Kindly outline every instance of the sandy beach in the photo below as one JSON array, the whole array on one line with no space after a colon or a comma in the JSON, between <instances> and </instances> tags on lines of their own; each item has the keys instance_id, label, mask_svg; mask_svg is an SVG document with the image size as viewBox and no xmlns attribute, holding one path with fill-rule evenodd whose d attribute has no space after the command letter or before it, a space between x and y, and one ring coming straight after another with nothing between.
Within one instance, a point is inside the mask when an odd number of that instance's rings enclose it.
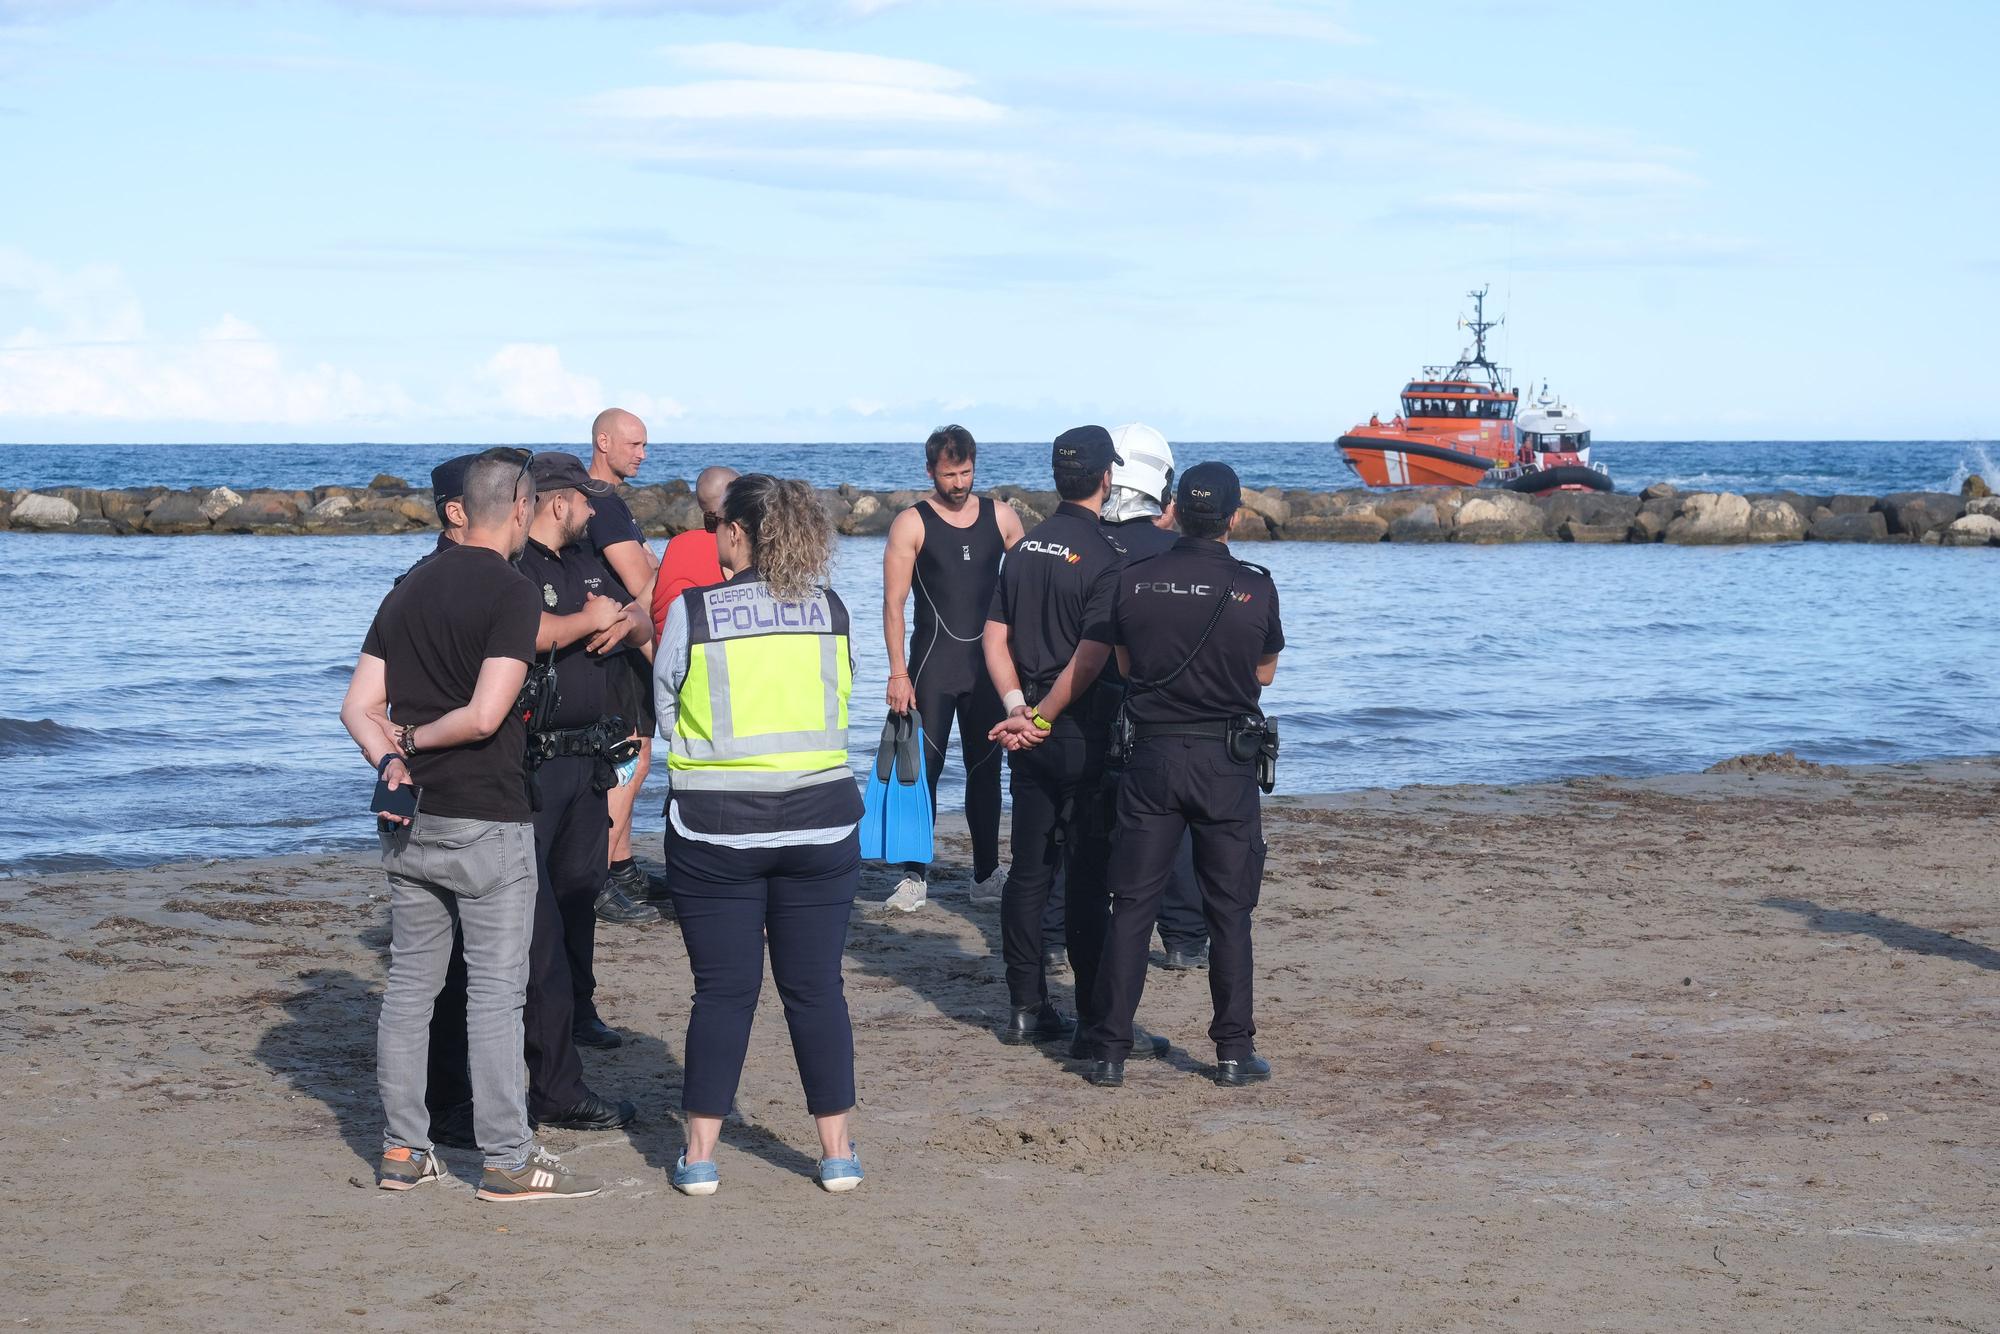
<instances>
[{"instance_id":1,"label":"sandy beach","mask_svg":"<svg viewBox=\"0 0 2000 1334\"><path fill-rule=\"evenodd\" d=\"M1140 1019L1177 1043L1171 1062L1136 1064L1123 1090L1093 1090L1051 1055L999 1045L998 909L966 901L961 838L931 909L908 917L857 907L846 977L857 1029L865 1187L831 1198L809 1184L812 1143L774 993L767 987L717 1197L691 1202L668 1190L689 974L674 927L602 932L600 1007L629 1043L585 1058L594 1086L641 1104L631 1133L547 1138L611 1189L595 1201L508 1207L475 1203L476 1154L445 1152L455 1179L402 1196L371 1189L380 1122L371 1062L388 911L369 855L224 862L13 880L0 889L6 1172L0 1270L11 1325L32 1329L1176 1328L1763 1330L2000 1327L2000 906L2000 762L1983 759L1832 772L1794 765L1655 779L1376 791L1268 804L1271 863L1258 920L1259 1045L1279 1071L1272 1085L1225 1091L1207 1080L1206 975L1153 973Z\"/></svg>"}]
</instances>

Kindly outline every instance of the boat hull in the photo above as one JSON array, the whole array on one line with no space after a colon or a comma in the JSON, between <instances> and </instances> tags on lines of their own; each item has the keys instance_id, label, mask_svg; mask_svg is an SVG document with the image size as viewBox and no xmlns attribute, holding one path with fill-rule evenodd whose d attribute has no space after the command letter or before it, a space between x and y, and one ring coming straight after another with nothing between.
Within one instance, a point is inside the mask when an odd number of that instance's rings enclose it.
<instances>
[{"instance_id":1,"label":"boat hull","mask_svg":"<svg viewBox=\"0 0 2000 1334\"><path fill-rule=\"evenodd\" d=\"M1542 469L1498 482L1500 488L1523 493L1535 494L1562 489L1576 490L1581 489L1608 492L1614 489L1613 481L1604 473L1583 465L1560 465Z\"/></svg>"},{"instance_id":2,"label":"boat hull","mask_svg":"<svg viewBox=\"0 0 2000 1334\"><path fill-rule=\"evenodd\" d=\"M1336 443L1365 484L1372 487L1417 486L1476 486L1497 461L1412 434L1349 434L1341 436Z\"/></svg>"}]
</instances>

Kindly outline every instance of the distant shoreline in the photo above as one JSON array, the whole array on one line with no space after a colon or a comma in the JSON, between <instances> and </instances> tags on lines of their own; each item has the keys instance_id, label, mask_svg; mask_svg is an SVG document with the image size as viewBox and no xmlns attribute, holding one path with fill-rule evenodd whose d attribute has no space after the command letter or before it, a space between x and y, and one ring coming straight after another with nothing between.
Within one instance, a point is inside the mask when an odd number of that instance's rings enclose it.
<instances>
[{"instance_id":1,"label":"distant shoreline","mask_svg":"<svg viewBox=\"0 0 2000 1334\"><path fill-rule=\"evenodd\" d=\"M1356 543L1507 543L1543 541L1594 544L1734 545L1798 541L2000 547L2000 500L1975 476L1959 492L1907 491L1878 496L1809 494L1785 489L1746 493L1686 490L1662 482L1637 493L1560 491L1531 496L1496 488L1316 489L1249 489L1231 532L1233 540ZM105 490L71 487L0 493L0 529L46 533L170 536L199 534L361 535L421 532L439 528L431 491L383 474L364 487L329 485L300 490L142 487ZM843 536L881 536L897 513L924 494L914 490L870 490L844 485L818 491L831 519ZM663 538L701 526L701 515L685 480L624 488L624 497L645 534ZM989 489L1033 524L1053 513L1058 500L1053 492L1003 485Z\"/></svg>"}]
</instances>

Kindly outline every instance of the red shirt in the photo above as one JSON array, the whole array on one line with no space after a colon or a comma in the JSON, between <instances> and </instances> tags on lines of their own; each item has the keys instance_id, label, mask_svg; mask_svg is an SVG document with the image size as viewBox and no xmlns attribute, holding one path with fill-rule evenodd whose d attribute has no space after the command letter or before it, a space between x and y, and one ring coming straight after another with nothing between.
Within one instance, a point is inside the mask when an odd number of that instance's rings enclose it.
<instances>
[{"instance_id":1,"label":"red shirt","mask_svg":"<svg viewBox=\"0 0 2000 1334\"><path fill-rule=\"evenodd\" d=\"M719 560L715 535L704 530L691 530L673 537L666 546L656 577L652 607L656 639L663 633L665 619L674 601L690 588L705 587L723 582L724 576Z\"/></svg>"}]
</instances>

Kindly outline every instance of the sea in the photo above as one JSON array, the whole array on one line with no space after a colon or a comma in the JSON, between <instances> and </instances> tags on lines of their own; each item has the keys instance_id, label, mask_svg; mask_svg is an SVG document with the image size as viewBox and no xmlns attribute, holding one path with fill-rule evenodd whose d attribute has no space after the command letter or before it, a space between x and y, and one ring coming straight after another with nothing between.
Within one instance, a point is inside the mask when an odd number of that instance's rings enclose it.
<instances>
[{"instance_id":1,"label":"sea","mask_svg":"<svg viewBox=\"0 0 2000 1334\"><path fill-rule=\"evenodd\" d=\"M1738 548L1261 544L1239 549L1276 576L1288 641L1266 709L1281 722L1280 794L1462 782L1509 784L1591 774L1642 775L1699 768L1740 753L1785 750L1822 763L1869 763L2000 752L2000 552L1811 544ZM0 791L0 875L133 866L178 860L358 849L373 842L366 804L373 777L338 723L338 704L368 621L390 581L431 547L433 536L117 538L0 533ZM1604 443L1598 451L1625 489L1665 480L1687 488L1864 493L1955 488L1969 471L2000 481L1989 446L1949 442ZM201 485L300 487L396 474L418 481L457 445L430 446L0 446L0 487ZM656 443L640 481L686 477L712 462L879 488L922 484L921 457L906 446L696 446ZM885 664L880 631L880 540L841 539L834 580L853 612L857 670L851 741L857 768L868 763L884 718ZM1354 484L1332 445L1180 445L1181 461L1231 460L1253 486L1320 487ZM982 482L1036 484L1046 445L981 446ZM662 791L656 778L641 801L642 844L656 853ZM964 785L955 745L943 781L945 806L956 807Z\"/></svg>"}]
</instances>

